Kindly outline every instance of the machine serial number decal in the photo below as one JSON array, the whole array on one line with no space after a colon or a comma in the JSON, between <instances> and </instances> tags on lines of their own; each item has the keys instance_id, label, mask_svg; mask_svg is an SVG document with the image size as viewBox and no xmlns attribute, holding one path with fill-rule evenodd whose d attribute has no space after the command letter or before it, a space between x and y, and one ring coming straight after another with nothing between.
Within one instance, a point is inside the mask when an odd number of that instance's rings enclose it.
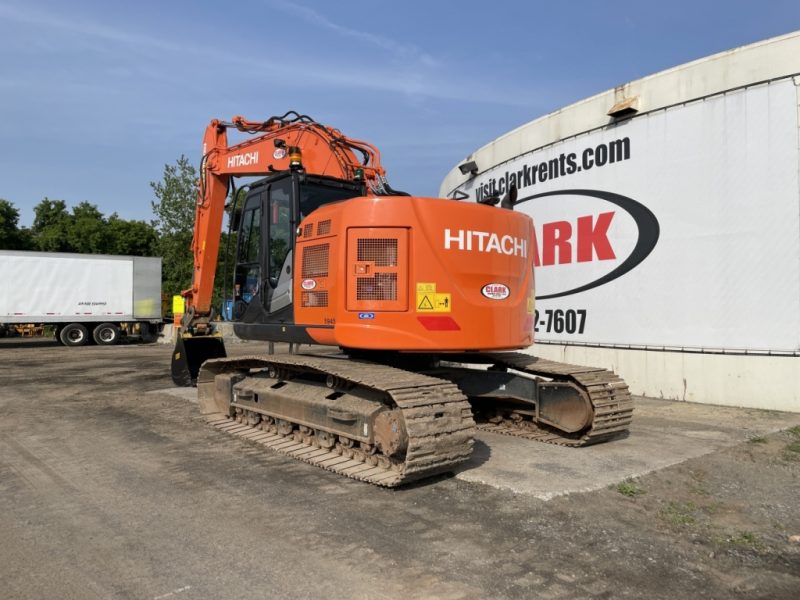
<instances>
[{"instance_id":1,"label":"machine serial number decal","mask_svg":"<svg viewBox=\"0 0 800 600\"><path fill-rule=\"evenodd\" d=\"M587 310L583 309L548 309L541 312L535 309L534 316L534 332L578 334L583 334L585 329Z\"/></svg>"},{"instance_id":2,"label":"machine serial number decal","mask_svg":"<svg viewBox=\"0 0 800 600\"><path fill-rule=\"evenodd\" d=\"M451 312L452 303L451 300L451 293L437 293L435 283L419 283L418 281L416 295L416 312Z\"/></svg>"}]
</instances>

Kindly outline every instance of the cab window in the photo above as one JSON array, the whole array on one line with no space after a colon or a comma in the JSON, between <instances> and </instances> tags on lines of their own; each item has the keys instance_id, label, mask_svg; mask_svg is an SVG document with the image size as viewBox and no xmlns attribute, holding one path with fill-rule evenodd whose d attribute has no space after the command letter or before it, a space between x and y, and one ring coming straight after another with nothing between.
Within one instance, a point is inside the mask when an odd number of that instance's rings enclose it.
<instances>
[{"instance_id":1,"label":"cab window","mask_svg":"<svg viewBox=\"0 0 800 600\"><path fill-rule=\"evenodd\" d=\"M268 211L269 227L269 253L268 274L270 283L276 286L291 246L291 179L286 179L270 187Z\"/></svg>"}]
</instances>

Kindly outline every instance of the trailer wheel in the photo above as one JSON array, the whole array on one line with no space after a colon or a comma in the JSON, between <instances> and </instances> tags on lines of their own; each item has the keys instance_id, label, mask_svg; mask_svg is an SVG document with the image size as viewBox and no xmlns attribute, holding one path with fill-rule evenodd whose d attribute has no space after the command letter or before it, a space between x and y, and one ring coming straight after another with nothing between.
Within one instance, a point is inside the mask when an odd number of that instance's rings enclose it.
<instances>
[{"instance_id":1,"label":"trailer wheel","mask_svg":"<svg viewBox=\"0 0 800 600\"><path fill-rule=\"evenodd\" d=\"M69 346L81 346L86 344L89 340L89 333L86 327L79 323L70 323L62 328L59 334L59 338L64 345Z\"/></svg>"},{"instance_id":2,"label":"trailer wheel","mask_svg":"<svg viewBox=\"0 0 800 600\"><path fill-rule=\"evenodd\" d=\"M114 345L118 343L120 339L120 328L116 325L112 323L102 323L94 328L93 335L94 341L99 345Z\"/></svg>"},{"instance_id":3,"label":"trailer wheel","mask_svg":"<svg viewBox=\"0 0 800 600\"><path fill-rule=\"evenodd\" d=\"M158 338L158 332L156 329L154 332L154 326L147 322L140 322L140 331L141 341L148 344L156 342Z\"/></svg>"}]
</instances>

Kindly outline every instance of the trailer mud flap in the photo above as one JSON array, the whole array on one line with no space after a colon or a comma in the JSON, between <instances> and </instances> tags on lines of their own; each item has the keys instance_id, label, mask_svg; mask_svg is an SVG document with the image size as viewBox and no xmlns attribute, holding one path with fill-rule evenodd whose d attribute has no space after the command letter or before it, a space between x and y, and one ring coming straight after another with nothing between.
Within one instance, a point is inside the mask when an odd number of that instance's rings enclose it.
<instances>
[{"instance_id":1,"label":"trailer mud flap","mask_svg":"<svg viewBox=\"0 0 800 600\"><path fill-rule=\"evenodd\" d=\"M207 360L217 358L223 358L227 356L223 339L217 335L190 337L179 336L172 356L171 367L172 380L176 385L186 387L196 385L197 377L202 364Z\"/></svg>"}]
</instances>

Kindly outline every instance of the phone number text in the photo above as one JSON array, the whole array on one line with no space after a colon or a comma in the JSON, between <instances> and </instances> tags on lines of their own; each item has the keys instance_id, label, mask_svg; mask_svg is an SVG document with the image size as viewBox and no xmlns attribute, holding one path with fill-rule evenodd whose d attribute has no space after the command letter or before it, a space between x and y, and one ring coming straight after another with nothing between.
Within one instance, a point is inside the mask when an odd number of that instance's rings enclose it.
<instances>
[{"instance_id":1,"label":"phone number text","mask_svg":"<svg viewBox=\"0 0 800 600\"><path fill-rule=\"evenodd\" d=\"M587 310L583 309L548 309L543 311L535 310L534 319L534 332L580 334L584 333L586 322Z\"/></svg>"}]
</instances>

